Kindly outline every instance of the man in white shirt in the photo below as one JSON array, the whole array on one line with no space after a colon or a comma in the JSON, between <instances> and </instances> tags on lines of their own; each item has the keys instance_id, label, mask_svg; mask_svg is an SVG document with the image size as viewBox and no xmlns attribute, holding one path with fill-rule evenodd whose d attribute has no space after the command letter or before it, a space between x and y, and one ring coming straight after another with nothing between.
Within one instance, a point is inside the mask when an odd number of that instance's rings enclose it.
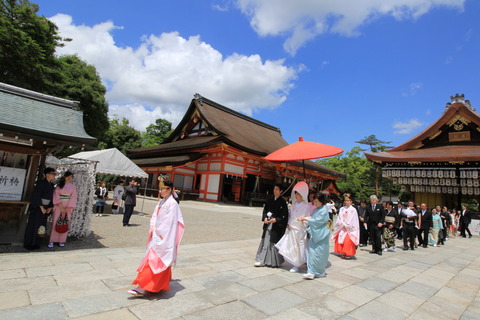
<instances>
[{"instance_id":1,"label":"man in white shirt","mask_svg":"<svg viewBox=\"0 0 480 320\"><path fill-rule=\"evenodd\" d=\"M118 212L121 207L122 200L122 196L125 191L124 186L124 182L125 181L121 180L114 190L114 195L112 211L113 214L118 214ZM117 205L117 208L114 208L115 204Z\"/></svg>"}]
</instances>

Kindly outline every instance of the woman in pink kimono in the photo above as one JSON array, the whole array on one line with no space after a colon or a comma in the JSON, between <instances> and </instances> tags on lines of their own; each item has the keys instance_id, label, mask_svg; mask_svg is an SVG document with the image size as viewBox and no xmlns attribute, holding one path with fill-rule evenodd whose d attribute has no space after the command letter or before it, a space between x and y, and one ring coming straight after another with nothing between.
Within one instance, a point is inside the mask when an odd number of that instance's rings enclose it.
<instances>
[{"instance_id":1,"label":"woman in pink kimono","mask_svg":"<svg viewBox=\"0 0 480 320\"><path fill-rule=\"evenodd\" d=\"M352 201L349 196L345 196L344 201L344 206L340 210L336 221L333 235L331 240L335 240L334 252L340 254L343 259L350 259L354 257L356 253L356 249L359 243L359 222L357 210L356 208L352 206Z\"/></svg>"},{"instance_id":2,"label":"woman in pink kimono","mask_svg":"<svg viewBox=\"0 0 480 320\"><path fill-rule=\"evenodd\" d=\"M73 178L73 174L69 171L66 171L58 183L54 191L53 197L53 201L54 209L53 207L52 227L49 244L48 245L49 248L53 248L54 243L59 243L59 247L64 247L67 237L67 232L63 233L59 233L55 230L55 226L59 218L66 215L69 221L71 220L71 216L73 211L76 206L77 198L76 189L75 185L71 183Z\"/></svg>"},{"instance_id":3,"label":"woman in pink kimono","mask_svg":"<svg viewBox=\"0 0 480 320\"><path fill-rule=\"evenodd\" d=\"M283 236L276 245L277 248L286 261L293 265L289 272L298 272L301 266L306 263L306 257L307 223L296 219L300 217L308 217L311 215L312 209L307 203L309 190L307 183L303 181L300 181L294 187L291 196L293 204L290 209L288 221L287 230Z\"/></svg>"},{"instance_id":4,"label":"woman in pink kimono","mask_svg":"<svg viewBox=\"0 0 480 320\"><path fill-rule=\"evenodd\" d=\"M137 296L143 296L149 293L156 293L162 291L168 291L170 288L169 284L172 278L171 271L171 267L176 263L177 251L185 228L181 211L175 198L176 194L173 187L173 183L169 181L164 181L164 187L159 190L162 198L154 210L150 223L150 228L148 237L146 254L137 270L138 274L132 284L138 284L137 288L127 291L131 294Z\"/></svg>"}]
</instances>

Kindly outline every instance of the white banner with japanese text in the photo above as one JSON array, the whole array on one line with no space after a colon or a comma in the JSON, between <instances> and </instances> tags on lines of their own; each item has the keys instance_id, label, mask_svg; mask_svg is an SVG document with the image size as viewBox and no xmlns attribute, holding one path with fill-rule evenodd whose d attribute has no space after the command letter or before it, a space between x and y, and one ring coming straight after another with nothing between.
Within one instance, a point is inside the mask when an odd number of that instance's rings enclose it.
<instances>
[{"instance_id":1,"label":"white banner with japanese text","mask_svg":"<svg viewBox=\"0 0 480 320\"><path fill-rule=\"evenodd\" d=\"M19 201L23 200L22 199L23 190L27 169L22 169L6 167L0 167L0 200Z\"/></svg>"}]
</instances>

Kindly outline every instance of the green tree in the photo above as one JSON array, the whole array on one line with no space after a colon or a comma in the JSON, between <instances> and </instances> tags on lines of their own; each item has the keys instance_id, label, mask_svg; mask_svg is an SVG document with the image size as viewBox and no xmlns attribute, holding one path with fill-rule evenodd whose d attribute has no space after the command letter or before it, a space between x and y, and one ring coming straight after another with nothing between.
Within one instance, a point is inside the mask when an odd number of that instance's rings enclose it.
<instances>
[{"instance_id":1,"label":"green tree","mask_svg":"<svg viewBox=\"0 0 480 320\"><path fill-rule=\"evenodd\" d=\"M394 147L390 146L386 145L392 143L390 142L380 140L374 135L370 135L358 141L355 141L355 143L368 145L371 152L381 152L386 151ZM363 149L361 150L365 151L367 150Z\"/></svg>"},{"instance_id":2,"label":"green tree","mask_svg":"<svg viewBox=\"0 0 480 320\"><path fill-rule=\"evenodd\" d=\"M358 145L349 151L337 156L325 159L317 160L316 162L326 167L345 173L348 178L337 182L338 188L344 192L348 192L359 198L367 199L374 192L373 177L374 168L372 163L365 158L362 153L362 150Z\"/></svg>"},{"instance_id":3,"label":"green tree","mask_svg":"<svg viewBox=\"0 0 480 320\"><path fill-rule=\"evenodd\" d=\"M380 140L374 135L371 135L367 137L358 141L355 141L356 143L368 145L371 152L383 152L388 150L392 148L392 146L390 146L386 145L392 142L388 142ZM380 184L382 184L381 170L379 166L375 164L375 193L376 195L380 195ZM365 149L361 150L365 151Z\"/></svg>"},{"instance_id":4,"label":"green tree","mask_svg":"<svg viewBox=\"0 0 480 320\"><path fill-rule=\"evenodd\" d=\"M58 79L58 63L55 56L55 48L63 45L62 39L57 32L57 26L46 18L37 16L39 6L26 0L0 0L0 81L9 84L44 93L48 93L55 85Z\"/></svg>"},{"instance_id":5,"label":"green tree","mask_svg":"<svg viewBox=\"0 0 480 320\"><path fill-rule=\"evenodd\" d=\"M146 132L143 133L144 140L143 141L143 147L147 147L161 144L168 136L172 131L172 124L168 121L164 119L156 119L155 124L151 124L146 128Z\"/></svg>"},{"instance_id":6,"label":"green tree","mask_svg":"<svg viewBox=\"0 0 480 320\"><path fill-rule=\"evenodd\" d=\"M71 41L71 39L62 39L58 34L58 27L46 18L36 15L39 9L38 5L25 0L0 0L0 81L5 83L46 94L68 99L79 101L79 107L84 113L84 125L87 133L97 138L101 138L103 134L108 128L108 105L104 98L106 91L95 68L75 56L56 57L55 53L56 47L62 47L65 41Z\"/></svg>"},{"instance_id":7,"label":"green tree","mask_svg":"<svg viewBox=\"0 0 480 320\"><path fill-rule=\"evenodd\" d=\"M351 192L357 197L363 199L368 199L370 195L375 194L379 196L387 194L396 195L400 195L400 188L394 185L390 179L382 179L377 183L377 177L380 177L381 172L381 168L376 165L367 159L363 153L364 149L359 146L355 146L349 151L338 156L325 159L317 160L318 163L324 166L347 174L347 178L336 183L338 188L344 192ZM383 145L390 142L385 142L378 139L373 135L361 140L356 143L370 144L370 150L387 150L392 147Z\"/></svg>"},{"instance_id":8,"label":"green tree","mask_svg":"<svg viewBox=\"0 0 480 320\"><path fill-rule=\"evenodd\" d=\"M76 101L79 101L79 108L84 114L83 121L86 132L100 140L109 127L108 110L108 104L105 98L106 90L94 66L88 64L75 55L66 55L58 58L61 79L53 90L52 95Z\"/></svg>"},{"instance_id":9,"label":"green tree","mask_svg":"<svg viewBox=\"0 0 480 320\"><path fill-rule=\"evenodd\" d=\"M142 146L142 136L140 132L129 125L128 119L124 118L120 120L115 118L110 121L109 129L105 133L103 139L99 143L100 149L116 148L125 154L127 149L138 148Z\"/></svg>"}]
</instances>

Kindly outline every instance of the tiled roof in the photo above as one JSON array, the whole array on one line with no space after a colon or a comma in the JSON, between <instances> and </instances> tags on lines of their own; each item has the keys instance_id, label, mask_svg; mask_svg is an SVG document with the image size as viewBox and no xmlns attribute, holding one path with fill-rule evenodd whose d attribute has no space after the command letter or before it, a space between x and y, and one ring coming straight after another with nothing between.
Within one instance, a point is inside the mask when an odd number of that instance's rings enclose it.
<instances>
[{"instance_id":1,"label":"tiled roof","mask_svg":"<svg viewBox=\"0 0 480 320\"><path fill-rule=\"evenodd\" d=\"M447 103L447 108L440 118L420 133L406 142L388 151L375 153L366 152L365 156L372 161L392 163L390 162L438 162L461 161L480 161L480 121L480 115L470 107L470 103L461 102ZM469 139L458 141L450 141L449 134L455 134L468 131Z\"/></svg>"},{"instance_id":2,"label":"tiled roof","mask_svg":"<svg viewBox=\"0 0 480 320\"><path fill-rule=\"evenodd\" d=\"M387 162L437 162L460 161L480 161L480 146L474 147L466 145L453 145L451 146L446 146L422 149L418 149L402 151L389 151L377 153L369 153L367 156L369 160Z\"/></svg>"},{"instance_id":3,"label":"tiled roof","mask_svg":"<svg viewBox=\"0 0 480 320\"><path fill-rule=\"evenodd\" d=\"M28 137L60 142L76 144L90 144L95 142L95 138L91 137L85 132L83 124L83 112L75 110L76 102L46 95L1 83L0 84L0 127L4 132L8 132L16 134L21 133Z\"/></svg>"},{"instance_id":4,"label":"tiled roof","mask_svg":"<svg viewBox=\"0 0 480 320\"><path fill-rule=\"evenodd\" d=\"M159 145L146 148L131 149L127 151L129 156L135 163L140 164L135 159L144 160L150 163L154 163L148 158L159 157L169 157L175 154L181 156L190 149L222 143L224 143L241 150L261 156L265 156L289 144L281 136L280 129L252 118L228 108L208 99L198 95L191 103L184 117L165 142ZM209 129L214 135L206 136L186 137L182 139L182 133L187 124L191 121L193 113L198 110L201 120L205 122ZM345 177L344 174L327 168L311 161L305 161L305 167L339 177ZM302 162L296 162L291 164L302 166Z\"/></svg>"}]
</instances>

